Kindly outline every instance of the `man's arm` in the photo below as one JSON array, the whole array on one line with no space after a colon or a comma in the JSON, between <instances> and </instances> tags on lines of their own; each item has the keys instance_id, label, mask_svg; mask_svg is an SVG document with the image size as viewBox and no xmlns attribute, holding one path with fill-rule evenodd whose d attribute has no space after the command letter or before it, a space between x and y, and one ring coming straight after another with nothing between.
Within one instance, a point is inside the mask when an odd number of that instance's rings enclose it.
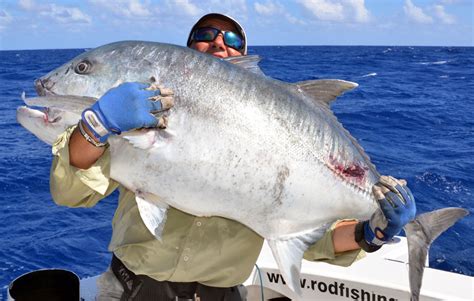
<instances>
[{"instance_id":1,"label":"man's arm","mask_svg":"<svg viewBox=\"0 0 474 301\"><path fill-rule=\"evenodd\" d=\"M332 238L334 249L334 251L336 254L344 252L349 251L360 249L359 245L355 239L355 229L358 221L354 220L350 220L348 221L342 221L337 224L334 229L332 234Z\"/></svg>"},{"instance_id":2,"label":"man's arm","mask_svg":"<svg viewBox=\"0 0 474 301\"><path fill-rule=\"evenodd\" d=\"M88 169L102 156L105 151L105 147L99 147L95 146L88 142L85 138L80 132L79 127L76 127L70 138L69 145L69 155L70 165L82 169ZM84 129L89 136L97 142L99 142L93 135L87 127L83 125Z\"/></svg>"},{"instance_id":3,"label":"man's arm","mask_svg":"<svg viewBox=\"0 0 474 301\"><path fill-rule=\"evenodd\" d=\"M69 159L70 155L69 147L72 134L75 130L75 127L68 129L58 137L52 148L53 158L50 174L50 190L52 197L56 204L71 207L92 207L99 201L114 191L119 185L109 178L110 162L110 157L108 151L104 149L104 154L88 169L83 169L77 168L71 164Z\"/></svg>"}]
</instances>

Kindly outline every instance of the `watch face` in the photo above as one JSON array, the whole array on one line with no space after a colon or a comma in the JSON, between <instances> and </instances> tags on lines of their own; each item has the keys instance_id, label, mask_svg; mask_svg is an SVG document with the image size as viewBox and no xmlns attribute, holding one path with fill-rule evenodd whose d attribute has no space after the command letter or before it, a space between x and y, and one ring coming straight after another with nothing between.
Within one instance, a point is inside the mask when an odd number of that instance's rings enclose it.
<instances>
[{"instance_id":1,"label":"watch face","mask_svg":"<svg viewBox=\"0 0 474 301\"><path fill-rule=\"evenodd\" d=\"M84 112L83 116L84 120L87 124L94 132L94 134L96 134L100 137L107 135L109 132L106 128L100 121L100 120L96 114L92 110L88 110Z\"/></svg>"}]
</instances>

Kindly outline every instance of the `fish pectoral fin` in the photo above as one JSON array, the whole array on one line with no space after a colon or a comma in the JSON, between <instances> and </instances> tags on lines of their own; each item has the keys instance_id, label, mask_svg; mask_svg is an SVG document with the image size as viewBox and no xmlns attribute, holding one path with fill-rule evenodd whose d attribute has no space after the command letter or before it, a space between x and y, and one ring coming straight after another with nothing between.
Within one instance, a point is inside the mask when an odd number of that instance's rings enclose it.
<instances>
[{"instance_id":1,"label":"fish pectoral fin","mask_svg":"<svg viewBox=\"0 0 474 301\"><path fill-rule=\"evenodd\" d=\"M409 260L409 278L411 294L411 300L418 300L420 292L427 253L432 242L442 233L450 227L461 218L465 216L469 213L467 210L460 208L445 208L422 214L416 217L415 220L407 224L404 228L408 242Z\"/></svg>"},{"instance_id":2,"label":"fish pectoral fin","mask_svg":"<svg viewBox=\"0 0 474 301\"><path fill-rule=\"evenodd\" d=\"M265 76L265 75L258 65L261 59L260 56L256 55L248 55L244 56L237 56L224 58L223 60L233 64L241 67L251 72L256 74Z\"/></svg>"},{"instance_id":3,"label":"fish pectoral fin","mask_svg":"<svg viewBox=\"0 0 474 301\"><path fill-rule=\"evenodd\" d=\"M143 129L124 133L122 137L135 147L146 150L153 148L158 148L166 144L166 140L171 139L174 135L170 132L166 130L150 129Z\"/></svg>"},{"instance_id":4,"label":"fish pectoral fin","mask_svg":"<svg viewBox=\"0 0 474 301\"><path fill-rule=\"evenodd\" d=\"M353 82L343 80L335 79L322 79L320 80L311 80L298 82L294 84L298 90L304 93L314 100L325 103L329 106L329 104L339 96L348 91L358 87L358 84Z\"/></svg>"},{"instance_id":5,"label":"fish pectoral fin","mask_svg":"<svg viewBox=\"0 0 474 301\"><path fill-rule=\"evenodd\" d=\"M136 193L136 201L141 218L147 228L157 239L161 241L162 236L162 232L167 218L168 205L162 201L156 196L151 194L141 193Z\"/></svg>"},{"instance_id":6,"label":"fish pectoral fin","mask_svg":"<svg viewBox=\"0 0 474 301\"><path fill-rule=\"evenodd\" d=\"M322 227L307 233L290 238L267 240L268 242L281 273L288 287L301 297L302 292L300 284L300 277L301 263L305 251L319 239L323 236L326 230L326 227Z\"/></svg>"}]
</instances>

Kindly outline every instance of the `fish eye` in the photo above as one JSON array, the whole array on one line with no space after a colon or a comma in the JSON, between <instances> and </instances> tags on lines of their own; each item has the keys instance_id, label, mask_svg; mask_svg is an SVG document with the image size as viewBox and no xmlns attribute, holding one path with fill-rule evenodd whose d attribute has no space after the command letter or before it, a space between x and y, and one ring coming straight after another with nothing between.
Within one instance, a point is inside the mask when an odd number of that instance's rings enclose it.
<instances>
[{"instance_id":1,"label":"fish eye","mask_svg":"<svg viewBox=\"0 0 474 301\"><path fill-rule=\"evenodd\" d=\"M84 60L80 62L75 66L75 72L78 74L86 74L90 73L90 72L92 68L92 64L87 60Z\"/></svg>"}]
</instances>

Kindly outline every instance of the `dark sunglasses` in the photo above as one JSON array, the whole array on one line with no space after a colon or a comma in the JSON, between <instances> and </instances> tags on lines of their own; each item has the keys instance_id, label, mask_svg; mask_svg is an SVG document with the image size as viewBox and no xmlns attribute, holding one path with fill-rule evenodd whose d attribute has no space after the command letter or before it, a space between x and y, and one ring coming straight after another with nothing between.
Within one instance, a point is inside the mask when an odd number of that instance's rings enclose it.
<instances>
[{"instance_id":1,"label":"dark sunglasses","mask_svg":"<svg viewBox=\"0 0 474 301\"><path fill-rule=\"evenodd\" d=\"M224 42L224 44L239 51L242 51L244 46L244 41L242 37L236 33L231 31L226 31L211 27L202 27L194 30L192 40L199 42L209 42L214 41L217 37L219 33L222 33Z\"/></svg>"}]
</instances>

